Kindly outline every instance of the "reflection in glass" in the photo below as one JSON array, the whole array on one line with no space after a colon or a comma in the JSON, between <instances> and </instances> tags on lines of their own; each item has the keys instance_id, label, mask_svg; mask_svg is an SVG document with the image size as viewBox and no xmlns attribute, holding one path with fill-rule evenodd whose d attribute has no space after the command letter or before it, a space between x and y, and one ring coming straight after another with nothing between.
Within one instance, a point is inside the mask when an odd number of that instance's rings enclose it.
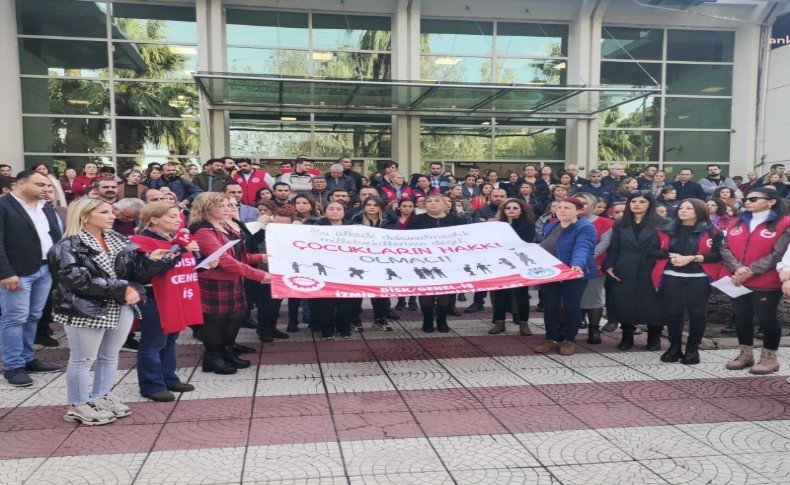
<instances>
[{"instance_id":1,"label":"reflection in glass","mask_svg":"<svg viewBox=\"0 0 790 485\"><path fill-rule=\"evenodd\" d=\"M420 61L421 68L420 75L421 79L427 81L459 82L478 83L489 83L493 82L492 64L492 58L461 57L433 56L421 56Z\"/></svg>"},{"instance_id":2,"label":"reflection in glass","mask_svg":"<svg viewBox=\"0 0 790 485\"><path fill-rule=\"evenodd\" d=\"M601 64L601 85L620 85L643 86L651 86L661 84L661 64L655 63L619 62L609 62L603 61Z\"/></svg>"},{"instance_id":3,"label":"reflection in glass","mask_svg":"<svg viewBox=\"0 0 790 485\"><path fill-rule=\"evenodd\" d=\"M287 76L310 77L311 64L308 51L244 48L227 48L228 58L228 68L230 72L243 73L273 74Z\"/></svg>"},{"instance_id":4,"label":"reflection in glass","mask_svg":"<svg viewBox=\"0 0 790 485\"><path fill-rule=\"evenodd\" d=\"M108 82L73 79L35 78L21 78L23 112L33 114L109 115L109 93Z\"/></svg>"},{"instance_id":5,"label":"reflection in glass","mask_svg":"<svg viewBox=\"0 0 790 485\"><path fill-rule=\"evenodd\" d=\"M106 118L75 118L53 117L32 117L24 116L23 121L23 140L25 152L62 153L112 153L110 129L110 120Z\"/></svg>"},{"instance_id":6,"label":"reflection in glass","mask_svg":"<svg viewBox=\"0 0 790 485\"><path fill-rule=\"evenodd\" d=\"M230 151L234 154L249 155L265 157L281 157L292 159L296 153L311 154L311 136L309 124L292 124L280 123L276 124L264 123L230 122Z\"/></svg>"},{"instance_id":7,"label":"reflection in glass","mask_svg":"<svg viewBox=\"0 0 790 485\"><path fill-rule=\"evenodd\" d=\"M600 129L598 139L598 154L599 160L610 161L657 161L659 157L659 131L634 130L610 130Z\"/></svg>"},{"instance_id":8,"label":"reflection in glass","mask_svg":"<svg viewBox=\"0 0 790 485\"><path fill-rule=\"evenodd\" d=\"M543 84L557 85L566 83L567 61L563 60L528 59L510 59L498 58L495 60L496 66L496 70L494 82L501 83L530 84L545 85Z\"/></svg>"},{"instance_id":9,"label":"reflection in glass","mask_svg":"<svg viewBox=\"0 0 790 485\"><path fill-rule=\"evenodd\" d=\"M312 76L340 79L355 79L384 80L390 78L391 55L387 54L346 52L323 52L313 51L310 55L312 61Z\"/></svg>"},{"instance_id":10,"label":"reflection in glass","mask_svg":"<svg viewBox=\"0 0 790 485\"><path fill-rule=\"evenodd\" d=\"M391 22L389 17L347 15L313 14L312 48L316 49L339 50L360 50L389 51L391 42Z\"/></svg>"},{"instance_id":11,"label":"reflection in glass","mask_svg":"<svg viewBox=\"0 0 790 485\"><path fill-rule=\"evenodd\" d=\"M603 59L626 59L647 60L661 60L663 55L663 29L608 27L602 27L601 54Z\"/></svg>"},{"instance_id":12,"label":"reflection in glass","mask_svg":"<svg viewBox=\"0 0 790 485\"><path fill-rule=\"evenodd\" d=\"M664 161L728 162L730 155L730 131L716 132L686 131L665 131L664 136Z\"/></svg>"},{"instance_id":13,"label":"reflection in glass","mask_svg":"<svg viewBox=\"0 0 790 485\"><path fill-rule=\"evenodd\" d=\"M524 57L529 56L562 57L567 56L568 25L520 23L499 22L497 26L496 47L496 55L504 57Z\"/></svg>"},{"instance_id":14,"label":"reflection in glass","mask_svg":"<svg viewBox=\"0 0 790 485\"><path fill-rule=\"evenodd\" d=\"M668 30L667 55L667 60L709 62L733 62L735 33L731 31L710 31L688 30Z\"/></svg>"},{"instance_id":15,"label":"reflection in glass","mask_svg":"<svg viewBox=\"0 0 790 485\"><path fill-rule=\"evenodd\" d=\"M422 126L420 137L421 154L423 159L432 159L487 160L492 158L491 126L469 127L444 127Z\"/></svg>"},{"instance_id":16,"label":"reflection in glass","mask_svg":"<svg viewBox=\"0 0 790 485\"><path fill-rule=\"evenodd\" d=\"M493 42L493 23L487 22L453 20L421 19L421 37L420 41L421 52L425 53L461 55L491 55Z\"/></svg>"},{"instance_id":17,"label":"reflection in glass","mask_svg":"<svg viewBox=\"0 0 790 485\"><path fill-rule=\"evenodd\" d=\"M733 65L703 64L672 64L668 63L666 67L666 82L667 94L672 95L731 96L732 92Z\"/></svg>"},{"instance_id":18,"label":"reflection in glass","mask_svg":"<svg viewBox=\"0 0 790 485\"><path fill-rule=\"evenodd\" d=\"M190 165L200 166L201 164L199 159L195 158L176 157L164 155L158 156L134 157L117 157L118 176L122 176L123 171L134 168L137 169L145 169L149 163L158 163L162 164L169 163L174 163L181 167L183 170Z\"/></svg>"},{"instance_id":19,"label":"reflection in glass","mask_svg":"<svg viewBox=\"0 0 790 485\"><path fill-rule=\"evenodd\" d=\"M158 155L162 156L173 155L188 156L197 154L199 147L199 131L197 122L183 121L170 121L151 119L117 119L116 124L117 153L145 155Z\"/></svg>"},{"instance_id":20,"label":"reflection in glass","mask_svg":"<svg viewBox=\"0 0 790 485\"><path fill-rule=\"evenodd\" d=\"M279 47L309 48L308 22L308 14L303 13L255 10L226 9L226 32L228 45L255 45Z\"/></svg>"},{"instance_id":21,"label":"reflection in glass","mask_svg":"<svg viewBox=\"0 0 790 485\"><path fill-rule=\"evenodd\" d=\"M109 65L108 58L107 43L103 41L71 41L28 38L18 38L20 62L20 70L23 74L77 77L106 77ZM118 54L123 56L124 62L140 66L144 65L142 58L132 53Z\"/></svg>"},{"instance_id":22,"label":"reflection in glass","mask_svg":"<svg viewBox=\"0 0 790 485\"><path fill-rule=\"evenodd\" d=\"M697 180L707 175L706 162L699 164L682 163L670 164L664 163L661 168L668 173L668 179L673 179L678 174L681 169L685 169L687 168L692 170L692 180ZM721 175L725 177L730 176L729 167L729 163L725 162L715 161L721 169Z\"/></svg>"},{"instance_id":23,"label":"reflection in glass","mask_svg":"<svg viewBox=\"0 0 790 485\"><path fill-rule=\"evenodd\" d=\"M24 160L25 168L28 169L34 164L39 163L45 163L50 167L54 175L61 177L65 172L66 168L77 168L78 176L82 168L86 163L93 163L102 166L113 166L111 156L103 156L99 155L91 156L66 156L58 154L54 155L38 155L25 155Z\"/></svg>"},{"instance_id":24,"label":"reflection in glass","mask_svg":"<svg viewBox=\"0 0 790 485\"><path fill-rule=\"evenodd\" d=\"M540 159L557 160L564 159L565 153L565 130L525 128L519 129L503 129L496 127L495 132L495 159Z\"/></svg>"},{"instance_id":25,"label":"reflection in glass","mask_svg":"<svg viewBox=\"0 0 790 485\"><path fill-rule=\"evenodd\" d=\"M112 15L115 26L113 30L113 38L123 40L165 40L174 42L197 43L196 15L194 7L157 6L144 4L122 3L112 3Z\"/></svg>"},{"instance_id":26,"label":"reflection in glass","mask_svg":"<svg viewBox=\"0 0 790 485\"><path fill-rule=\"evenodd\" d=\"M152 44L113 43L113 60L116 78L161 79L165 80L176 79L191 79L197 68L197 46L187 46ZM143 62L130 63L129 59L132 53L141 58Z\"/></svg>"},{"instance_id":27,"label":"reflection in glass","mask_svg":"<svg viewBox=\"0 0 790 485\"><path fill-rule=\"evenodd\" d=\"M101 38L107 37L107 29L106 8L104 2L66 2L62 0L16 0L17 30L18 34L67 37Z\"/></svg>"},{"instance_id":28,"label":"reflection in glass","mask_svg":"<svg viewBox=\"0 0 790 485\"><path fill-rule=\"evenodd\" d=\"M197 88L194 84L161 83L126 81L116 81L114 85L115 95L115 106L116 114L120 116L130 116L168 118L193 118L198 116L199 110L198 104L199 96Z\"/></svg>"},{"instance_id":29,"label":"reflection in glass","mask_svg":"<svg viewBox=\"0 0 790 485\"><path fill-rule=\"evenodd\" d=\"M715 129L717 128L726 129L731 128L731 99L691 98L668 98L666 100L666 108L665 127L670 128Z\"/></svg>"},{"instance_id":30,"label":"reflection in glass","mask_svg":"<svg viewBox=\"0 0 790 485\"><path fill-rule=\"evenodd\" d=\"M389 125L374 126L354 125L336 125L316 125L314 134L315 138L315 151L313 155L317 157L338 157L345 154L350 154L355 157L362 157L385 158L391 156L391 131Z\"/></svg>"},{"instance_id":31,"label":"reflection in glass","mask_svg":"<svg viewBox=\"0 0 790 485\"><path fill-rule=\"evenodd\" d=\"M599 115L600 126L607 128L620 128L659 127L661 114L661 103L660 98L650 96L645 98L635 100L602 112Z\"/></svg>"}]
</instances>

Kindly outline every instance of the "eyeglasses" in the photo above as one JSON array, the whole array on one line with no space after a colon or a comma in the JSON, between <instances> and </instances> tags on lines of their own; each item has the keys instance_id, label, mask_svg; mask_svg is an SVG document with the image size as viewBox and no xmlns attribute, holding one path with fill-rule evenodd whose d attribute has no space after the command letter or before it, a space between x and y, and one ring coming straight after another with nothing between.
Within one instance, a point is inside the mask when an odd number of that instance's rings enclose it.
<instances>
[{"instance_id":1,"label":"eyeglasses","mask_svg":"<svg viewBox=\"0 0 790 485\"><path fill-rule=\"evenodd\" d=\"M756 202L759 200L771 200L770 198L760 197L753 196L751 197L746 197L745 200L749 202Z\"/></svg>"}]
</instances>

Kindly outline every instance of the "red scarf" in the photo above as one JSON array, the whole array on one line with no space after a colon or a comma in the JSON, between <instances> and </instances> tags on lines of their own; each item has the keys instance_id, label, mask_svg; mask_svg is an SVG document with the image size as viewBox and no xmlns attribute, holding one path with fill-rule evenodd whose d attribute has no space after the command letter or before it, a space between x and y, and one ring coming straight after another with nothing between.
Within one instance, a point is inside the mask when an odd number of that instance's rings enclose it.
<instances>
[{"instance_id":1,"label":"red scarf","mask_svg":"<svg viewBox=\"0 0 790 485\"><path fill-rule=\"evenodd\" d=\"M180 332L188 326L203 323L202 307L197 274L195 270L196 262L194 255L189 251L182 255L181 261L173 268L161 275L157 275L152 278L153 290L162 328L165 334ZM149 253L157 249L170 249L173 243L136 234L129 239L140 247L139 252Z\"/></svg>"}]
</instances>

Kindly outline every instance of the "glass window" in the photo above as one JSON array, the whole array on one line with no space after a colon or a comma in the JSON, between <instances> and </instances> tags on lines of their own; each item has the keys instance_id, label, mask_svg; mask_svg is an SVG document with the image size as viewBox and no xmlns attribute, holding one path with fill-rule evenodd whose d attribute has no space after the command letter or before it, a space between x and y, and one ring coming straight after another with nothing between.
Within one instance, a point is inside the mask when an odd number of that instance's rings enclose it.
<instances>
[{"instance_id":1,"label":"glass window","mask_svg":"<svg viewBox=\"0 0 790 485\"><path fill-rule=\"evenodd\" d=\"M198 122L149 119L116 119L116 131L117 153L144 155L157 155L161 156L178 155L186 156L198 154L199 146L199 131Z\"/></svg>"},{"instance_id":2,"label":"glass window","mask_svg":"<svg viewBox=\"0 0 790 485\"><path fill-rule=\"evenodd\" d=\"M293 160L294 154L300 153L311 154L311 130L309 124L273 124L237 122L230 124L230 151L234 154L247 154L259 157L282 157Z\"/></svg>"},{"instance_id":3,"label":"glass window","mask_svg":"<svg viewBox=\"0 0 790 485\"><path fill-rule=\"evenodd\" d=\"M310 55L308 51L242 48L228 48L228 67L231 73L269 73L287 76L308 77L311 71Z\"/></svg>"},{"instance_id":4,"label":"glass window","mask_svg":"<svg viewBox=\"0 0 790 485\"><path fill-rule=\"evenodd\" d=\"M675 164L663 164L662 169L667 172L669 181L671 180L683 169L692 169L692 180L697 181L706 176L707 176L706 163L697 164L685 163L679 163ZM717 162L721 168L722 176L729 177L729 163Z\"/></svg>"},{"instance_id":5,"label":"glass window","mask_svg":"<svg viewBox=\"0 0 790 485\"><path fill-rule=\"evenodd\" d=\"M109 88L107 82L64 78L60 79L46 78L21 78L23 112L32 114L109 115Z\"/></svg>"},{"instance_id":6,"label":"glass window","mask_svg":"<svg viewBox=\"0 0 790 485\"><path fill-rule=\"evenodd\" d=\"M116 78L178 79L191 79L197 68L197 47L191 46L148 44L113 43L113 60Z\"/></svg>"},{"instance_id":7,"label":"glass window","mask_svg":"<svg viewBox=\"0 0 790 485\"><path fill-rule=\"evenodd\" d=\"M735 33L731 31L709 31L687 30L668 30L667 60L707 62L733 62Z\"/></svg>"},{"instance_id":8,"label":"glass window","mask_svg":"<svg viewBox=\"0 0 790 485\"><path fill-rule=\"evenodd\" d=\"M731 99L691 98L666 98L665 128L717 129L731 129Z\"/></svg>"},{"instance_id":9,"label":"glass window","mask_svg":"<svg viewBox=\"0 0 790 485\"><path fill-rule=\"evenodd\" d=\"M491 55L493 42L493 23L487 22L453 20L421 19L421 52L428 53L482 55Z\"/></svg>"},{"instance_id":10,"label":"glass window","mask_svg":"<svg viewBox=\"0 0 790 485\"><path fill-rule=\"evenodd\" d=\"M58 154L48 155L38 155L25 155L24 159L25 167L29 169L34 163L44 163L49 166L54 175L61 177L65 174L66 168L76 168L79 175L83 166L87 163L93 163L102 166L112 166L112 158L108 156L95 155L85 156L66 156Z\"/></svg>"},{"instance_id":11,"label":"glass window","mask_svg":"<svg viewBox=\"0 0 790 485\"><path fill-rule=\"evenodd\" d=\"M661 115L661 102L660 98L650 96L624 104L609 110L600 113L599 118L601 128L620 128L659 127Z\"/></svg>"},{"instance_id":12,"label":"glass window","mask_svg":"<svg viewBox=\"0 0 790 485\"><path fill-rule=\"evenodd\" d=\"M197 43L196 13L194 7L157 6L153 5L130 3L112 3L113 26L112 33L113 39L144 40L156 40L176 42Z\"/></svg>"},{"instance_id":13,"label":"glass window","mask_svg":"<svg viewBox=\"0 0 790 485\"><path fill-rule=\"evenodd\" d=\"M106 118L35 117L24 116L23 121L23 140L25 152L60 153L112 153L110 130L110 120Z\"/></svg>"},{"instance_id":14,"label":"glass window","mask_svg":"<svg viewBox=\"0 0 790 485\"><path fill-rule=\"evenodd\" d=\"M103 41L70 41L47 39L18 38L20 62L20 70L22 74L77 77L106 77L109 65L108 56L108 44Z\"/></svg>"},{"instance_id":15,"label":"glass window","mask_svg":"<svg viewBox=\"0 0 790 485\"><path fill-rule=\"evenodd\" d=\"M730 132L673 131L666 131L664 135L664 161L670 161L729 162L730 154Z\"/></svg>"},{"instance_id":16,"label":"glass window","mask_svg":"<svg viewBox=\"0 0 790 485\"><path fill-rule=\"evenodd\" d=\"M428 159L432 158L436 159L483 160L492 159L492 143L490 126L482 127L440 127L422 126L420 138L421 151L422 157Z\"/></svg>"},{"instance_id":17,"label":"glass window","mask_svg":"<svg viewBox=\"0 0 790 485\"><path fill-rule=\"evenodd\" d=\"M341 50L365 50L390 51L391 36L390 17L345 15L313 14L312 47L316 49Z\"/></svg>"},{"instance_id":18,"label":"glass window","mask_svg":"<svg viewBox=\"0 0 790 485\"><path fill-rule=\"evenodd\" d=\"M197 87L193 84L157 83L150 82L116 81L114 85L116 115L123 116L157 117L170 118L193 118L199 115L199 96Z\"/></svg>"},{"instance_id":19,"label":"glass window","mask_svg":"<svg viewBox=\"0 0 790 485\"><path fill-rule=\"evenodd\" d=\"M674 64L668 63L666 67L666 92L670 95L732 96L733 66L716 64Z\"/></svg>"},{"instance_id":20,"label":"glass window","mask_svg":"<svg viewBox=\"0 0 790 485\"><path fill-rule=\"evenodd\" d=\"M164 155L159 156L131 157L118 157L116 165L117 175L122 178L123 171L131 169L138 169L144 171L149 163L158 163L162 164L169 163L174 163L181 168L182 174L189 165L195 165L201 167L202 164L199 159L195 158L176 157Z\"/></svg>"},{"instance_id":21,"label":"glass window","mask_svg":"<svg viewBox=\"0 0 790 485\"><path fill-rule=\"evenodd\" d=\"M502 129L496 126L494 147L495 147L495 159L551 159L555 160L564 158L565 130L524 128L520 129Z\"/></svg>"},{"instance_id":22,"label":"glass window","mask_svg":"<svg viewBox=\"0 0 790 485\"><path fill-rule=\"evenodd\" d=\"M314 51L309 54L313 62L312 76L340 79L390 79L391 58L390 54L343 52L321 52Z\"/></svg>"},{"instance_id":23,"label":"glass window","mask_svg":"<svg viewBox=\"0 0 790 485\"><path fill-rule=\"evenodd\" d=\"M662 29L611 27L602 27L601 56L605 59L626 59L647 60L661 60L663 56L663 37L664 33Z\"/></svg>"},{"instance_id":24,"label":"glass window","mask_svg":"<svg viewBox=\"0 0 790 485\"><path fill-rule=\"evenodd\" d=\"M492 75L492 58L473 57L421 56L420 60L421 68L421 79L431 81L478 83L489 83L493 82Z\"/></svg>"},{"instance_id":25,"label":"glass window","mask_svg":"<svg viewBox=\"0 0 790 485\"><path fill-rule=\"evenodd\" d=\"M391 138L389 126L332 125L316 125L314 130L315 138L315 148L314 157L338 157L344 154L350 154L355 157L370 157L381 158L391 156Z\"/></svg>"},{"instance_id":26,"label":"glass window","mask_svg":"<svg viewBox=\"0 0 790 485\"><path fill-rule=\"evenodd\" d=\"M659 161L659 131L635 130L600 130L598 140L598 154L599 160L610 161Z\"/></svg>"},{"instance_id":27,"label":"glass window","mask_svg":"<svg viewBox=\"0 0 790 485\"><path fill-rule=\"evenodd\" d=\"M307 13L281 12L273 11L226 9L226 36L228 45L256 45L280 47L309 48L309 22Z\"/></svg>"},{"instance_id":28,"label":"glass window","mask_svg":"<svg viewBox=\"0 0 790 485\"><path fill-rule=\"evenodd\" d=\"M544 84L557 85L566 83L567 63L565 60L525 59L509 59L497 58L495 62L497 70L494 82L501 83L532 84Z\"/></svg>"},{"instance_id":29,"label":"glass window","mask_svg":"<svg viewBox=\"0 0 790 485\"><path fill-rule=\"evenodd\" d=\"M496 56L509 57L543 56L550 57L567 57L568 25L499 22L497 26L496 47Z\"/></svg>"},{"instance_id":30,"label":"glass window","mask_svg":"<svg viewBox=\"0 0 790 485\"><path fill-rule=\"evenodd\" d=\"M601 63L601 85L608 85L650 86L661 84L661 64L657 63L616 62L607 62L605 61Z\"/></svg>"},{"instance_id":31,"label":"glass window","mask_svg":"<svg viewBox=\"0 0 790 485\"><path fill-rule=\"evenodd\" d=\"M107 38L107 31L106 3L100 2L50 0L16 0L17 28L18 34L66 37Z\"/></svg>"}]
</instances>

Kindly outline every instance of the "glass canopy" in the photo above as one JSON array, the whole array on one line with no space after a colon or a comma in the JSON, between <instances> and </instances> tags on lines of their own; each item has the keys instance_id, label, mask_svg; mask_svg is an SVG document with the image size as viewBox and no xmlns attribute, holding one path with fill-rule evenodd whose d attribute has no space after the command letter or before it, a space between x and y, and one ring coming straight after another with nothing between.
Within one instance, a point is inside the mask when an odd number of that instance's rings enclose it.
<instances>
[{"instance_id":1,"label":"glass canopy","mask_svg":"<svg viewBox=\"0 0 790 485\"><path fill-rule=\"evenodd\" d=\"M514 117L586 118L608 109L651 95L662 94L661 86L576 86L454 83L411 81L368 81L341 79L285 77L279 76L197 72L194 77L210 104L215 109L257 110L295 112L413 115L440 117L458 117L501 116Z\"/></svg>"}]
</instances>

